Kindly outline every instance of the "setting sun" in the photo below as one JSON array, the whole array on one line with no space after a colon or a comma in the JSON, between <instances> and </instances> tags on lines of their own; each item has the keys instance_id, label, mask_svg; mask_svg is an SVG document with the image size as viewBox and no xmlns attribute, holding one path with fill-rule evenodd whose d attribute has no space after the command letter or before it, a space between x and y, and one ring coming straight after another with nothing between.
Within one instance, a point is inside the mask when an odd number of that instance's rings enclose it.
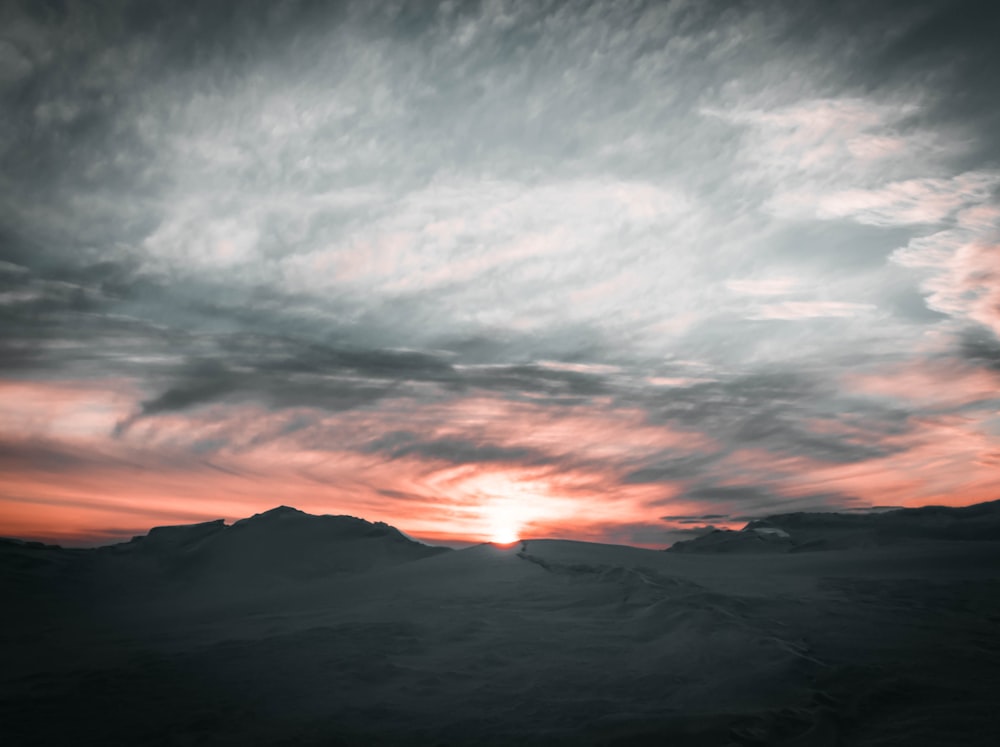
<instances>
[{"instance_id":1,"label":"setting sun","mask_svg":"<svg viewBox=\"0 0 1000 747\"><path fill-rule=\"evenodd\" d=\"M490 541L496 544L509 545L518 541L521 530L525 523L524 509L520 501L509 499L495 501L485 515Z\"/></svg>"},{"instance_id":2,"label":"setting sun","mask_svg":"<svg viewBox=\"0 0 1000 747\"><path fill-rule=\"evenodd\" d=\"M495 526L491 536L491 540L494 544L507 545L516 543L519 538L516 528L511 525Z\"/></svg>"}]
</instances>

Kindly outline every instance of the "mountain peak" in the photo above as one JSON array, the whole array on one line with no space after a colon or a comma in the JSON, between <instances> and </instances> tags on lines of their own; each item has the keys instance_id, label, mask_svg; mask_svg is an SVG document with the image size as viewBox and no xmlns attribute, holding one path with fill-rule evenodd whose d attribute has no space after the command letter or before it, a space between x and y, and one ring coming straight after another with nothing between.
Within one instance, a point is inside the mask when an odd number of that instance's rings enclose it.
<instances>
[{"instance_id":1,"label":"mountain peak","mask_svg":"<svg viewBox=\"0 0 1000 747\"><path fill-rule=\"evenodd\" d=\"M256 524L262 521L269 522L277 520L285 520L295 518L302 518L311 517L313 516L293 507L282 505L263 512L257 513L249 517L235 521L232 526L245 526L249 524Z\"/></svg>"},{"instance_id":2,"label":"mountain peak","mask_svg":"<svg viewBox=\"0 0 1000 747\"><path fill-rule=\"evenodd\" d=\"M315 534L330 539L337 538L341 539L382 536L390 536L405 539L399 531L390 525L380 522L371 522L361 518L347 515L311 514L292 507L282 505L234 522L230 528L244 530L251 529L256 532L277 533L284 535L290 532Z\"/></svg>"},{"instance_id":3,"label":"mountain peak","mask_svg":"<svg viewBox=\"0 0 1000 747\"><path fill-rule=\"evenodd\" d=\"M261 517L268 516L279 517L295 515L299 515L304 516L308 514L296 508L284 505L279 506L256 515Z\"/></svg>"}]
</instances>

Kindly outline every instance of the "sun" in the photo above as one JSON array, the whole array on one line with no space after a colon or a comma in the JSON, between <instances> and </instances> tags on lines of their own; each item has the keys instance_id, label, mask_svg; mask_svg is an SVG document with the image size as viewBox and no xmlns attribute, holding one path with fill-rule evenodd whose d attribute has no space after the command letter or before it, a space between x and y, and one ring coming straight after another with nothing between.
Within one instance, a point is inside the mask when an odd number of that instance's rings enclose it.
<instances>
[{"instance_id":1,"label":"sun","mask_svg":"<svg viewBox=\"0 0 1000 747\"><path fill-rule=\"evenodd\" d=\"M510 545L515 543L520 539L519 534L521 523L510 510L494 510L488 518L489 522L489 536L492 543L500 545Z\"/></svg>"},{"instance_id":2,"label":"sun","mask_svg":"<svg viewBox=\"0 0 1000 747\"><path fill-rule=\"evenodd\" d=\"M491 539L492 543L500 545L510 545L515 543L520 539L517 530L512 526L497 526L492 530Z\"/></svg>"},{"instance_id":3,"label":"sun","mask_svg":"<svg viewBox=\"0 0 1000 747\"><path fill-rule=\"evenodd\" d=\"M477 487L482 501L476 508L479 514L482 534L494 545L509 546L519 542L525 529L532 526L537 516L536 497L529 487L504 475L485 475L479 477Z\"/></svg>"}]
</instances>

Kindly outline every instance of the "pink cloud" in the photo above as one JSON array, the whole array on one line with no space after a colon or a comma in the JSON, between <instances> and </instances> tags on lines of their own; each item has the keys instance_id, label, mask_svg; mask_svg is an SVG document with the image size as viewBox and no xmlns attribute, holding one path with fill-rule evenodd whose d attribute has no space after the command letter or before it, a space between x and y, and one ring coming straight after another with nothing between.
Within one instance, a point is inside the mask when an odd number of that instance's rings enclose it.
<instances>
[{"instance_id":1,"label":"pink cloud","mask_svg":"<svg viewBox=\"0 0 1000 747\"><path fill-rule=\"evenodd\" d=\"M117 438L112 436L117 416L136 408L135 400L125 400L101 422L104 427L69 441L60 430L41 443L35 435L8 430L9 452L21 455L0 463L6 477L0 497L0 534L82 540L104 537L108 531L215 518L235 519L283 503L316 513L348 513L389 522L414 535L456 540L487 540L501 521L516 525L518 533L592 537L620 525L658 521L656 503L679 496L679 484L622 484L621 476L637 461L667 450L682 454L717 448L708 438L646 423L644 412L601 405L556 408L483 396L426 403L398 398L388 406L333 413L291 409L274 412L252 405L219 405L139 419ZM397 432L416 445L397 454L378 440ZM469 449L453 459L448 455L455 443ZM67 401L77 402L72 387Z\"/></svg>"},{"instance_id":2,"label":"pink cloud","mask_svg":"<svg viewBox=\"0 0 1000 747\"><path fill-rule=\"evenodd\" d=\"M832 462L800 454L774 453L764 448L747 447L734 450L713 465L713 474L728 476L728 481L712 481L713 488L752 486L773 497L746 501L741 496L727 502L724 491L712 503L712 512L734 515L773 513L777 511L823 509L832 502L843 507L947 505L960 506L1000 497L1000 457L995 434L995 413L978 409L967 415L945 413L910 417L903 427L874 430L861 417L854 421L846 417L805 420L802 425L817 435L836 437L838 443L869 451L868 458ZM972 370L956 373L944 367L922 370L914 366L912 370L899 370L897 381L891 373L852 377L845 384L853 389L878 396L909 397L909 402L945 410L977 401L1000 401L998 377L987 378ZM963 392L960 397L939 393L950 386Z\"/></svg>"},{"instance_id":3,"label":"pink cloud","mask_svg":"<svg viewBox=\"0 0 1000 747\"><path fill-rule=\"evenodd\" d=\"M801 284L798 279L787 277L775 277L773 278L757 278L733 279L726 282L726 288L738 294L756 296L765 296L784 295L798 290Z\"/></svg>"},{"instance_id":4,"label":"pink cloud","mask_svg":"<svg viewBox=\"0 0 1000 747\"><path fill-rule=\"evenodd\" d=\"M691 377L668 377L656 376L647 378L646 382L651 385L659 387L682 388L690 387L702 383L709 383L716 380L711 378Z\"/></svg>"},{"instance_id":5,"label":"pink cloud","mask_svg":"<svg viewBox=\"0 0 1000 747\"><path fill-rule=\"evenodd\" d=\"M1000 474L992 463L996 456L996 444L988 429L988 424L981 418L945 416L916 420L916 432L900 438L907 447L884 457L857 464L836 465L802 474L785 482L783 487L792 494L830 490L857 497L870 505L882 504L912 506L935 504L957 506L995 499L1000 495Z\"/></svg>"},{"instance_id":6,"label":"pink cloud","mask_svg":"<svg viewBox=\"0 0 1000 747\"><path fill-rule=\"evenodd\" d=\"M1000 339L1000 206L993 204L982 204L967 208L958 214L955 227L910 242L906 247L896 251L891 258L897 263L927 273L921 287L927 295L927 302L930 307L949 315L974 321L990 329Z\"/></svg>"},{"instance_id":7,"label":"pink cloud","mask_svg":"<svg viewBox=\"0 0 1000 747\"><path fill-rule=\"evenodd\" d=\"M862 183L868 185L888 172L907 172L915 155L926 159L945 149L936 135L925 131L900 133L899 122L919 109L919 103L911 101L878 101L855 97L803 100L787 106L776 107L770 102L731 103L724 108L701 110L704 115L715 116L748 127L745 157L756 166L760 174L773 182L779 193L772 205L776 212L784 213L815 209L817 190L827 193L841 185Z\"/></svg>"},{"instance_id":8,"label":"pink cloud","mask_svg":"<svg viewBox=\"0 0 1000 747\"><path fill-rule=\"evenodd\" d=\"M792 320L822 318L846 318L860 316L874 311L876 307L870 304L827 301L787 301L778 303L768 304L759 306L748 314L748 318L759 320Z\"/></svg>"},{"instance_id":9,"label":"pink cloud","mask_svg":"<svg viewBox=\"0 0 1000 747\"><path fill-rule=\"evenodd\" d=\"M967 172L951 178L923 178L894 182L877 189L851 189L820 196L818 203L818 217L829 219L847 217L866 224L885 226L939 223L968 205L979 203L988 198L992 191L1000 182L1000 175L989 172Z\"/></svg>"},{"instance_id":10,"label":"pink cloud","mask_svg":"<svg viewBox=\"0 0 1000 747\"><path fill-rule=\"evenodd\" d=\"M304 408L275 411L247 404L216 405L140 419L115 438L117 418L136 409L138 395L108 382L4 383L21 402L4 406L29 412L49 401L45 417L6 420L1 462L0 534L84 542L126 534L158 524L237 518L284 503L315 513L346 513L389 522L414 535L438 540L477 541L490 539L501 525L524 535L597 539L619 537L641 525L670 529L658 519L668 504L672 514L745 514L748 507L737 498L706 501L684 498L698 481L631 482L625 477L651 460L719 455L713 470L719 487L757 486L774 496L773 510L820 495L837 494L861 504L969 503L1000 489L995 441L983 416L914 418L905 431L877 433L843 419L806 421L806 427L844 443L883 448L886 455L848 464L745 447L731 452L705 435L649 422L645 412L597 399L584 406L552 406L485 396L443 398L434 402L402 398L344 412L323 412ZM901 398L941 410L987 400L997 392L996 378L980 370L930 365L853 376L845 382L855 393Z\"/></svg>"},{"instance_id":11,"label":"pink cloud","mask_svg":"<svg viewBox=\"0 0 1000 747\"><path fill-rule=\"evenodd\" d=\"M16 433L22 436L56 436L66 438L82 438L110 432L118 422L127 417L134 409L138 391L132 382L124 380L62 380L36 381L5 379L0 381L0 421L5 432Z\"/></svg>"},{"instance_id":12,"label":"pink cloud","mask_svg":"<svg viewBox=\"0 0 1000 747\"><path fill-rule=\"evenodd\" d=\"M1000 400L1000 375L983 369L966 366L954 361L943 362L923 361L894 366L879 372L847 375L843 381L848 390L874 396L904 401L926 407L949 409L991 400Z\"/></svg>"}]
</instances>

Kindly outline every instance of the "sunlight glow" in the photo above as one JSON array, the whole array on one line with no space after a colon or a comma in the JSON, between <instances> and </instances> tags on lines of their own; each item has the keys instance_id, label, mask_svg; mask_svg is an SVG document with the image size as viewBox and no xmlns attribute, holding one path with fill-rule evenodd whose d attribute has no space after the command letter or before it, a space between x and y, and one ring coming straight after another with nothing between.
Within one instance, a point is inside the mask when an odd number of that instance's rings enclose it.
<instances>
[{"instance_id":1,"label":"sunlight glow","mask_svg":"<svg viewBox=\"0 0 1000 747\"><path fill-rule=\"evenodd\" d=\"M491 540L494 544L507 545L514 544L520 539L517 531L513 526L505 525L499 525L494 528L491 536Z\"/></svg>"},{"instance_id":2,"label":"sunlight glow","mask_svg":"<svg viewBox=\"0 0 1000 747\"><path fill-rule=\"evenodd\" d=\"M520 532L526 522L526 508L521 500L516 499L516 491L511 490L512 496L493 500L485 515L491 542L502 545L509 545L517 542L520 537Z\"/></svg>"}]
</instances>

